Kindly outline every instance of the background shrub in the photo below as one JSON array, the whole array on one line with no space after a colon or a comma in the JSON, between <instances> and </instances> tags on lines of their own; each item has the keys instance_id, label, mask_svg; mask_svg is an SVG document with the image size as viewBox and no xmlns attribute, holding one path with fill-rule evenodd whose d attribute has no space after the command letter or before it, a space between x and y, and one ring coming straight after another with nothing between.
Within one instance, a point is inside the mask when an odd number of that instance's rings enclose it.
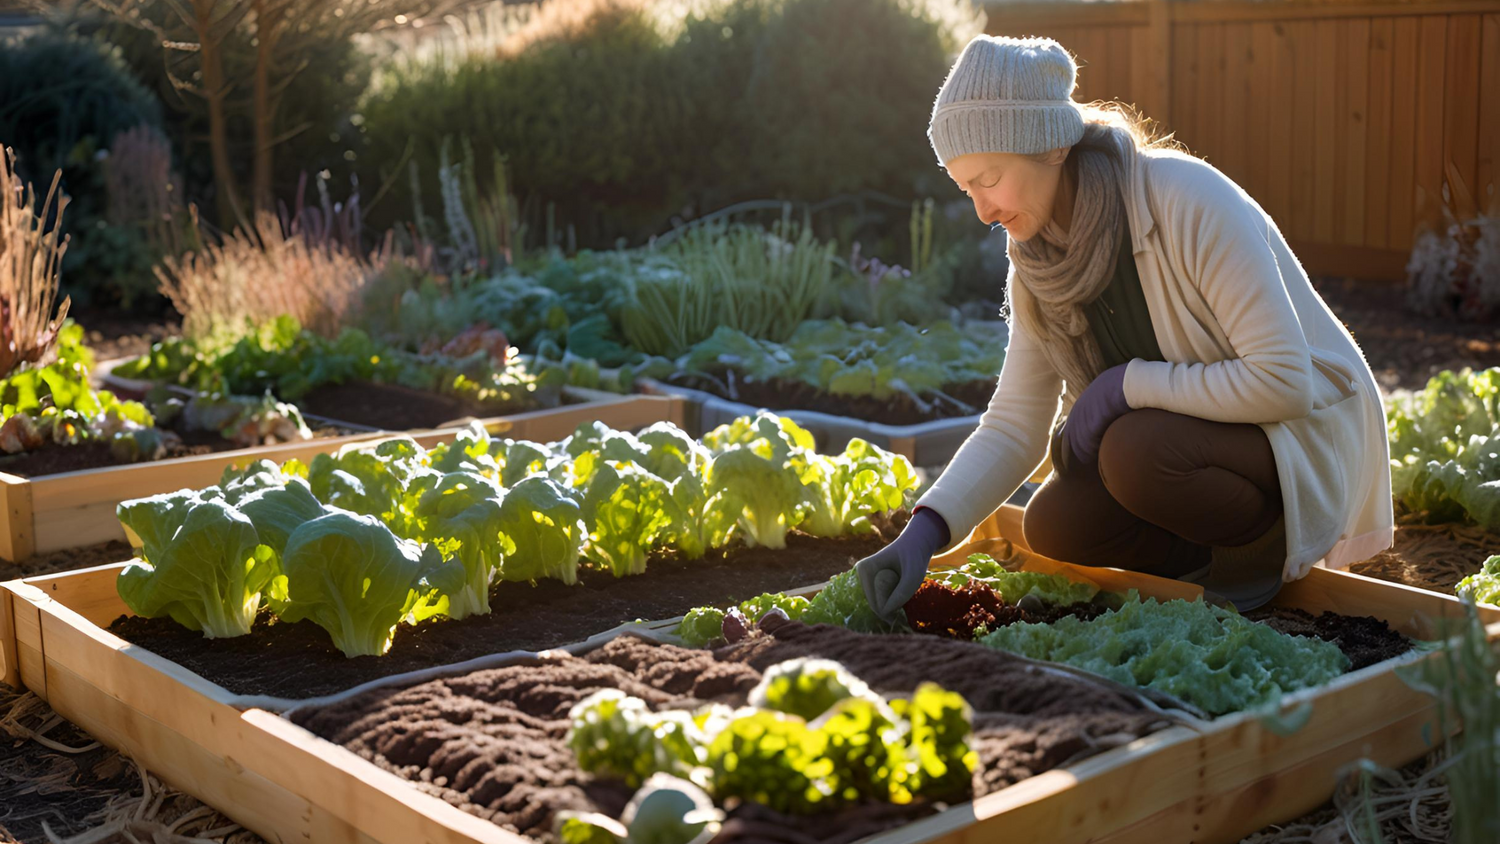
<instances>
[{"instance_id":1,"label":"background shrub","mask_svg":"<svg viewBox=\"0 0 1500 844\"><path fill-rule=\"evenodd\" d=\"M634 244L669 228L674 219L689 219L747 199L780 199L816 202L853 190L888 194L898 209L915 197L954 192L938 169L925 137L926 116L952 56L973 31L937 9L962 7L952 0L724 0L672 21L651 3L598 2L581 25L574 19L553 34L529 32L525 50L486 49L444 59L409 62L385 73L362 109L364 183L393 183L393 191L371 217L384 225L410 215L414 196L401 162L415 162L424 200L430 208L438 195L437 173L443 137L466 137L496 148L510 160L510 181L534 234L545 230L545 208L576 228L577 246L609 247L621 237ZM897 212L891 222L904 227L908 215Z\"/></svg>"},{"instance_id":2,"label":"background shrub","mask_svg":"<svg viewBox=\"0 0 1500 844\"><path fill-rule=\"evenodd\" d=\"M57 32L46 31L12 42L0 42L0 144L13 146L17 153L17 173L43 192L57 169L63 170L62 190L71 198L63 222L71 241L63 262L62 292L81 304L109 304L128 299L149 282L152 253L142 237L132 228L109 225L106 216L104 161L109 143L119 133L141 125L160 128L162 111L156 97L134 77L117 52L92 41Z\"/></svg>"}]
</instances>

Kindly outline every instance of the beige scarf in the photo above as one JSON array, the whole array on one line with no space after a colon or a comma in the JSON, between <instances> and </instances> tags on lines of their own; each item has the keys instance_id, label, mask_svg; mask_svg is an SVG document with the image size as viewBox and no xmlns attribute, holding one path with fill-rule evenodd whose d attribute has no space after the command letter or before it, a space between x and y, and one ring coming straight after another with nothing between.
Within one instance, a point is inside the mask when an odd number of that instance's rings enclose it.
<instances>
[{"instance_id":1,"label":"beige scarf","mask_svg":"<svg viewBox=\"0 0 1500 844\"><path fill-rule=\"evenodd\" d=\"M1049 219L1039 234L1026 241L1008 240L1007 252L1015 275L1006 292L1010 314L1036 338L1044 355L1065 382L1064 412L1069 411L1083 389L1103 370L1102 354L1082 307L1098 297L1111 279L1127 222L1123 198L1127 166L1134 166L1137 147L1128 132L1103 124L1089 124L1081 141L1071 150L1077 166L1077 190L1069 232L1064 233Z\"/></svg>"}]
</instances>

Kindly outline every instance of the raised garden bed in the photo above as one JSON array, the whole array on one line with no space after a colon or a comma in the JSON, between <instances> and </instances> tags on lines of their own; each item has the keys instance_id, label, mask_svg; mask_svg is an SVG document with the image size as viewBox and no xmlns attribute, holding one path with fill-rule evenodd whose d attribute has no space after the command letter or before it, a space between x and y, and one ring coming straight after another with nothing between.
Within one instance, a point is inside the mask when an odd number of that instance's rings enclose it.
<instances>
[{"instance_id":1,"label":"raised garden bed","mask_svg":"<svg viewBox=\"0 0 1500 844\"><path fill-rule=\"evenodd\" d=\"M107 629L130 643L163 656L238 694L299 699L330 694L388 676L510 651L538 651L579 642L608 629L641 619L662 619L678 616L699 605L743 600L763 592L787 590L828 579L879 548L897 533L904 518L878 536L824 539L793 533L786 549L777 551L740 545L711 550L702 560L682 561L671 552L654 553L643 574L618 579L607 571L584 569L574 586L546 578L533 585L522 582L499 582L490 587L490 613L458 620L439 618L399 628L390 652L382 656L347 658L335 648L327 632L310 621L270 624L264 612L249 636L210 640L167 617L149 619L126 615L112 621Z\"/></svg>"},{"instance_id":2,"label":"raised garden bed","mask_svg":"<svg viewBox=\"0 0 1500 844\"><path fill-rule=\"evenodd\" d=\"M118 638L103 628L123 612L110 569L8 583L0 595L0 632L14 630L14 649L3 657L22 682L104 742L130 753L169 782L195 794L271 840L334 842L518 842L520 838L416 788L395 775L267 711L236 709L236 696L179 665ZM1434 703L1398 678L1395 667L1437 657L1418 652L1347 673L1327 685L1286 696L1278 708L1285 717L1273 723L1251 712L1172 727L1060 769L1046 771L876 837L880 842L1006 840L1231 842L1264 825L1298 816L1328 798L1340 766L1361 757L1396 766L1427 753L1442 739ZM1438 620L1460 613L1460 604L1449 597L1320 569L1283 589L1273 607L1379 619L1413 640L1435 638ZM1110 569L1080 569L1033 557L1026 567L1084 578L1110 590L1134 587L1163 599L1184 596L1188 586ZM1500 636L1500 610L1480 609L1492 639ZM585 653L605 644L598 639L570 651ZM519 655L516 663L537 663L538 656ZM982 542L961 551L984 550Z\"/></svg>"},{"instance_id":3,"label":"raised garden bed","mask_svg":"<svg viewBox=\"0 0 1500 844\"><path fill-rule=\"evenodd\" d=\"M844 448L850 439L857 437L906 457L918 466L932 466L946 463L979 424L980 415L959 416L906 425L888 424L820 410L784 408L776 410L780 415L793 420L813 434L820 452L836 452ZM677 397L687 402L686 418L688 431L701 434L744 415L752 415L761 407L748 403L728 400L712 393L650 379L641 379L637 385L647 394ZM831 398L822 405L831 409L837 405Z\"/></svg>"},{"instance_id":4,"label":"raised garden bed","mask_svg":"<svg viewBox=\"0 0 1500 844\"><path fill-rule=\"evenodd\" d=\"M346 446L386 436L378 433L362 433L295 443L212 453L173 459L68 472L32 478L0 473L0 558L15 562L36 554L105 542L125 536L114 511L121 501L188 488L198 489L217 483L225 468L265 459L281 462L295 458L307 461L317 453L332 453ZM619 429L635 429L660 421L680 421L682 412L681 402L669 398L584 392L576 393L581 403L480 421L492 434L546 442L569 435L581 423L597 420ZM428 446L451 439L457 429L413 433L419 443Z\"/></svg>"}]
</instances>

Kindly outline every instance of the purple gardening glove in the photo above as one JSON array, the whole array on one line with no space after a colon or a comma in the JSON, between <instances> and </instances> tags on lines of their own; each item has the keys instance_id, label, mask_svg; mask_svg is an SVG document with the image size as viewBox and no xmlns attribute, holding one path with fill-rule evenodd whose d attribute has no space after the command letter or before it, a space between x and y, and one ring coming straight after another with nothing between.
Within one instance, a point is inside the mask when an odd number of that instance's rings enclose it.
<instances>
[{"instance_id":1,"label":"purple gardening glove","mask_svg":"<svg viewBox=\"0 0 1500 844\"><path fill-rule=\"evenodd\" d=\"M1083 463L1095 463L1103 435L1111 423L1132 409L1124 397L1124 382L1128 364L1122 364L1106 370L1094 379L1082 393L1064 423L1062 434L1067 443L1069 459Z\"/></svg>"},{"instance_id":2,"label":"purple gardening glove","mask_svg":"<svg viewBox=\"0 0 1500 844\"><path fill-rule=\"evenodd\" d=\"M925 578L932 554L949 543L950 531L944 519L929 507L917 508L901 535L883 549L857 563L854 569L870 606L887 624L916 592Z\"/></svg>"}]
</instances>

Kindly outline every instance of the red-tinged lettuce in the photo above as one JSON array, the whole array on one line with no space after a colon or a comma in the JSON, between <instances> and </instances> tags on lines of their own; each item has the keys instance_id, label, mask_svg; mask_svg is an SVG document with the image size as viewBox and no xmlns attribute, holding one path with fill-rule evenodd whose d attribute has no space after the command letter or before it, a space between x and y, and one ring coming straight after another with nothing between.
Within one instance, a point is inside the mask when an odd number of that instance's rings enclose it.
<instances>
[{"instance_id":1,"label":"red-tinged lettuce","mask_svg":"<svg viewBox=\"0 0 1500 844\"><path fill-rule=\"evenodd\" d=\"M462 588L464 572L459 563L446 561L435 547L400 539L375 518L336 511L301 525L289 537L282 565L284 572L271 583L270 598L282 621L311 620L325 629L345 656L377 656L388 652L397 627L403 621L415 622L447 611L448 596Z\"/></svg>"},{"instance_id":2,"label":"red-tinged lettuce","mask_svg":"<svg viewBox=\"0 0 1500 844\"><path fill-rule=\"evenodd\" d=\"M270 550L261 545L252 521L219 500L192 503L170 537L164 536L167 525L183 513L177 500L158 511L159 521L137 515L149 512L149 504L133 501L131 513L150 536L148 558L130 563L121 573L116 585L121 598L137 615L154 618L167 615L189 629L202 631L207 638L226 638L249 634L263 593L278 572Z\"/></svg>"},{"instance_id":3,"label":"red-tinged lettuce","mask_svg":"<svg viewBox=\"0 0 1500 844\"><path fill-rule=\"evenodd\" d=\"M583 544L588 535L579 505L561 485L547 478L534 477L523 480L508 490L501 501L499 519L500 532L507 541L507 553L501 568L501 579L508 581L533 581L549 577L571 585L577 581L577 569Z\"/></svg>"},{"instance_id":4,"label":"red-tinged lettuce","mask_svg":"<svg viewBox=\"0 0 1500 844\"><path fill-rule=\"evenodd\" d=\"M582 517L590 529L584 554L592 561L606 567L617 577L641 574L646 570L648 554L669 524L671 514L667 506L670 490L666 482L633 463L603 460L594 470L582 499Z\"/></svg>"}]
</instances>

